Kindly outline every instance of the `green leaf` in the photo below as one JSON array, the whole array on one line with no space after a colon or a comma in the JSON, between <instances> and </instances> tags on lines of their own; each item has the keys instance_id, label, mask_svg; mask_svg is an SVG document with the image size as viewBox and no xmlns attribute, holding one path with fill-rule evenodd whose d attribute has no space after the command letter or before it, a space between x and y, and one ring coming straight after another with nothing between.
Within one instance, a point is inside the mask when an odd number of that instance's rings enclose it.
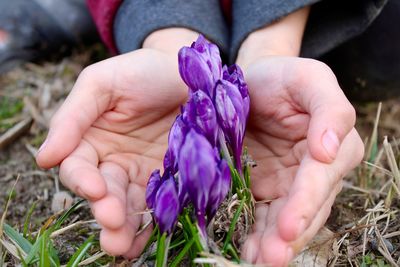
<instances>
[{"instance_id":1,"label":"green leaf","mask_svg":"<svg viewBox=\"0 0 400 267\"><path fill-rule=\"evenodd\" d=\"M235 214L229 228L223 247L223 251L226 252L227 248L227 247L230 242L238 220L241 212L244 206L246 199L247 198L242 198L239 207L235 213Z\"/></svg>"},{"instance_id":2,"label":"green leaf","mask_svg":"<svg viewBox=\"0 0 400 267\"><path fill-rule=\"evenodd\" d=\"M156 263L156 267L164 267L165 249L165 243L167 235L166 233L161 234L163 235L158 234L157 246Z\"/></svg>"},{"instance_id":3,"label":"green leaf","mask_svg":"<svg viewBox=\"0 0 400 267\"><path fill-rule=\"evenodd\" d=\"M58 256L58 252L56 248L55 248L51 239L50 238L48 244L50 259L52 264L56 266L60 266L60 260Z\"/></svg>"},{"instance_id":4,"label":"green leaf","mask_svg":"<svg viewBox=\"0 0 400 267\"><path fill-rule=\"evenodd\" d=\"M45 238L44 237L43 235L39 237L33 245L31 250L25 259L25 260L28 265L31 264L32 264L38 260L37 255L39 251L41 242L43 241L41 240Z\"/></svg>"},{"instance_id":5,"label":"green leaf","mask_svg":"<svg viewBox=\"0 0 400 267\"><path fill-rule=\"evenodd\" d=\"M27 238L29 228L29 224L31 219L31 217L36 206L38 202L39 201L35 201L31 206L28 212L24 222L23 233L23 237L26 238Z\"/></svg>"},{"instance_id":6,"label":"green leaf","mask_svg":"<svg viewBox=\"0 0 400 267\"><path fill-rule=\"evenodd\" d=\"M12 240L27 254L31 251L32 247L32 244L19 233L14 229L12 227L5 223L3 227L5 234Z\"/></svg>"},{"instance_id":7,"label":"green leaf","mask_svg":"<svg viewBox=\"0 0 400 267\"><path fill-rule=\"evenodd\" d=\"M74 267L78 266L78 265L83 257L84 257L89 248L93 245L94 236L92 235L85 241L73 255L69 261L67 265L67 267Z\"/></svg>"},{"instance_id":8,"label":"green leaf","mask_svg":"<svg viewBox=\"0 0 400 267\"><path fill-rule=\"evenodd\" d=\"M189 242L187 242L183 249L180 252L175 258L171 264L170 265L171 267L175 267L179 266L178 264L182 261L184 257L188 252L191 247L194 243L195 239L191 239Z\"/></svg>"},{"instance_id":9,"label":"green leaf","mask_svg":"<svg viewBox=\"0 0 400 267\"><path fill-rule=\"evenodd\" d=\"M40 239L40 243L39 260L39 266L42 267L50 267L51 265L51 260L48 251L48 237L46 233L45 235L44 233L43 238Z\"/></svg>"},{"instance_id":10,"label":"green leaf","mask_svg":"<svg viewBox=\"0 0 400 267\"><path fill-rule=\"evenodd\" d=\"M79 207L81 203L85 201L86 200L81 200L76 203L70 208L59 218L57 220L52 230L53 231L55 231L59 229L64 221Z\"/></svg>"}]
</instances>

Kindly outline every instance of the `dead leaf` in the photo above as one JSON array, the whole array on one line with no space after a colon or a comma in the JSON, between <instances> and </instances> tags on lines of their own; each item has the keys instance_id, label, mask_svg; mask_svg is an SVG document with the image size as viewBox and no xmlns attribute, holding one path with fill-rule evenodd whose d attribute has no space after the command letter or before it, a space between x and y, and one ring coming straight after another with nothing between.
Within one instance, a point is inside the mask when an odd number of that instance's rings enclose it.
<instances>
[{"instance_id":1,"label":"dead leaf","mask_svg":"<svg viewBox=\"0 0 400 267\"><path fill-rule=\"evenodd\" d=\"M302 252L291 262L290 266L313 266L317 267L328 266L330 261L335 255L334 251L337 246L337 241L333 232L328 229L324 227L318 233L314 238Z\"/></svg>"}]
</instances>

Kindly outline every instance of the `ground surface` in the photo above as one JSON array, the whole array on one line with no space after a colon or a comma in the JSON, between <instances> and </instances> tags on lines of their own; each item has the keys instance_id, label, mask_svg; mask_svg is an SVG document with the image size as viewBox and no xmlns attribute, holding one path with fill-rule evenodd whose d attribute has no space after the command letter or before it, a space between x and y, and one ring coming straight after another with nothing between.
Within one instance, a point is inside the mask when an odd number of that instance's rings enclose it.
<instances>
[{"instance_id":1,"label":"ground surface","mask_svg":"<svg viewBox=\"0 0 400 267\"><path fill-rule=\"evenodd\" d=\"M0 77L0 136L17 123L32 117L32 126L23 130L4 148L0 142L0 218L4 211L4 205L18 176L19 180L11 194L11 202L5 218L6 223L21 229L31 204L37 203L30 221L31 232L37 231L49 217L56 212L52 207L53 197L56 192L65 190L58 182L57 169L45 171L38 168L34 160L34 154L45 137L49 119L68 93L82 68L99 57L95 48L92 53L79 53L54 63L28 64ZM397 218L400 205L398 188L391 182L396 175L390 169L385 151L381 148L384 135L389 136L397 163L400 156L399 149L395 138L400 137L400 99L383 103L378 133L376 138L378 147L370 149L369 143L375 139L372 135L378 103L361 104L357 105L358 118L357 127L365 141L368 154L365 159L379 167L372 167L364 163L347 177L343 192L338 197L327 225L333 233L329 233L329 253L323 258L338 266L349 266L399 264L400 254L400 225ZM90 232L98 233L98 226L91 221L57 237L55 243L60 252L62 262L66 262L78 245L83 242ZM91 219L88 207L83 207L70 218L67 224ZM15 263L16 259L4 250L0 249L0 266L2 261ZM102 264L113 259L105 258ZM93 249L92 253L96 252L97 247Z\"/></svg>"}]
</instances>

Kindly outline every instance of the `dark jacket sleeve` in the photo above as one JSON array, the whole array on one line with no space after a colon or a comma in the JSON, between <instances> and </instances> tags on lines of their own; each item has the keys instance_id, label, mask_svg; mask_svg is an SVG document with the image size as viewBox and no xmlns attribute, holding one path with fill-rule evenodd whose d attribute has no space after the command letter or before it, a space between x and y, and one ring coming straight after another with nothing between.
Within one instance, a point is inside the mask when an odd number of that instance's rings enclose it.
<instances>
[{"instance_id":1,"label":"dark jacket sleeve","mask_svg":"<svg viewBox=\"0 0 400 267\"><path fill-rule=\"evenodd\" d=\"M219 1L215 0L131 0L124 1L118 11L114 25L114 36L118 51L124 53L141 47L144 40L149 34L156 30L171 27L185 27L199 32L218 45L224 54L228 54L228 32Z\"/></svg>"},{"instance_id":2,"label":"dark jacket sleeve","mask_svg":"<svg viewBox=\"0 0 400 267\"><path fill-rule=\"evenodd\" d=\"M323 1L317 0L242 0L233 0L233 14L232 37L230 55L231 61L235 60L239 48L244 39L253 31L260 29L289 14L303 7L312 5L310 16L306 28L302 45L301 56L317 58L342 43L362 33L379 14L387 0L327 0Z\"/></svg>"}]
</instances>

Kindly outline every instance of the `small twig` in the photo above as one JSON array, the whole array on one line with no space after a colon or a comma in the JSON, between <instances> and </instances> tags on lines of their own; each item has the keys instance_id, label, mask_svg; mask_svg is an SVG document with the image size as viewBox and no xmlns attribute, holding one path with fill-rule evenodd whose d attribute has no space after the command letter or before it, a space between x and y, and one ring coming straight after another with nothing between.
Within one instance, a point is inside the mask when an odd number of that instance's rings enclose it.
<instances>
[{"instance_id":1,"label":"small twig","mask_svg":"<svg viewBox=\"0 0 400 267\"><path fill-rule=\"evenodd\" d=\"M400 187L400 173L392 147L389 143L386 136L385 136L383 144L387 157L388 163L392 173L393 173L395 181L398 187Z\"/></svg>"},{"instance_id":2,"label":"small twig","mask_svg":"<svg viewBox=\"0 0 400 267\"><path fill-rule=\"evenodd\" d=\"M29 130L33 120L32 119L31 117L28 118L23 120L12 127L0 136L0 150L2 149L24 134Z\"/></svg>"},{"instance_id":3,"label":"small twig","mask_svg":"<svg viewBox=\"0 0 400 267\"><path fill-rule=\"evenodd\" d=\"M94 220L90 220L86 221L80 221L76 222L58 230L51 233L50 237L53 238L62 234L78 226L92 223L97 222Z\"/></svg>"},{"instance_id":4,"label":"small twig","mask_svg":"<svg viewBox=\"0 0 400 267\"><path fill-rule=\"evenodd\" d=\"M135 235L136 236L140 235L140 234L146 230L148 226L152 224L152 220L150 220L143 225L141 227L137 232Z\"/></svg>"},{"instance_id":5,"label":"small twig","mask_svg":"<svg viewBox=\"0 0 400 267\"><path fill-rule=\"evenodd\" d=\"M147 209L143 211L141 211L128 213L129 216L136 216L140 215L149 214L153 213L154 211L150 209L151 210Z\"/></svg>"},{"instance_id":6,"label":"small twig","mask_svg":"<svg viewBox=\"0 0 400 267\"><path fill-rule=\"evenodd\" d=\"M398 236L400 236L400 231L396 231L391 233L389 233L382 236L387 239L390 238Z\"/></svg>"},{"instance_id":7,"label":"small twig","mask_svg":"<svg viewBox=\"0 0 400 267\"><path fill-rule=\"evenodd\" d=\"M45 119L41 116L39 111L36 106L31 99L27 96L26 96L23 98L24 104L27 108L31 116L32 116L36 123L43 127L44 129L48 129L48 124Z\"/></svg>"},{"instance_id":8,"label":"small twig","mask_svg":"<svg viewBox=\"0 0 400 267\"><path fill-rule=\"evenodd\" d=\"M90 264L94 262L104 256L107 255L105 252L101 251L102 252L99 252L88 258L82 261L78 264L78 266L82 266Z\"/></svg>"},{"instance_id":9,"label":"small twig","mask_svg":"<svg viewBox=\"0 0 400 267\"><path fill-rule=\"evenodd\" d=\"M25 147L29 153L30 153L33 158L35 158L38 151L38 149L31 145L32 144L27 143L26 142Z\"/></svg>"}]
</instances>

